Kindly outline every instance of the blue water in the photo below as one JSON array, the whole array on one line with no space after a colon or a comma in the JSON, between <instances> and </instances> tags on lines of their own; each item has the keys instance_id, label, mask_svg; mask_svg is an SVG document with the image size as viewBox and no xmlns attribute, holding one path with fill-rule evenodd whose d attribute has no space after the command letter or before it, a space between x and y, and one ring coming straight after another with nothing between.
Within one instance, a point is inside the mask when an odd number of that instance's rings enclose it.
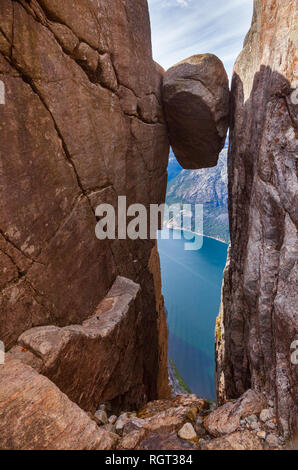
<instances>
[{"instance_id":1,"label":"blue water","mask_svg":"<svg viewBox=\"0 0 298 470\"><path fill-rule=\"evenodd\" d=\"M158 240L159 251L161 260L163 293L168 314L169 336L169 356L175 363L182 377L192 391L201 397L215 399L214 362L214 340L215 322L219 311L222 279L227 255L228 245L203 236L203 247L197 251L184 251L184 239L178 240Z\"/></svg>"}]
</instances>

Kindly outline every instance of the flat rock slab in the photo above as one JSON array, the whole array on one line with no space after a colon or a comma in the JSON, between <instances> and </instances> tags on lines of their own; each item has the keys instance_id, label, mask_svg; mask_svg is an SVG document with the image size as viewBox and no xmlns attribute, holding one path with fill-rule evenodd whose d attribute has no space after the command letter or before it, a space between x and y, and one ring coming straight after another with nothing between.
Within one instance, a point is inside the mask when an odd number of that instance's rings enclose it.
<instances>
[{"instance_id":1,"label":"flat rock slab","mask_svg":"<svg viewBox=\"0 0 298 470\"><path fill-rule=\"evenodd\" d=\"M168 126L171 146L179 163L186 169L197 169L216 166L220 152L224 146L229 122L229 86L228 77L222 63L214 54L202 54L193 56L180 62L168 70L164 75L163 90L163 98Z\"/></svg>"},{"instance_id":2,"label":"flat rock slab","mask_svg":"<svg viewBox=\"0 0 298 470\"><path fill-rule=\"evenodd\" d=\"M23 333L19 339L19 345L31 351L42 363L39 367L39 371L53 382L73 401L86 411L95 412L99 403L111 401L120 397L122 401L118 405L124 407L130 405L126 400L130 401L134 404L144 396L143 383L143 363L142 346L138 337L139 333L136 327L139 321L140 312L139 297L140 286L126 278L118 277L107 295L98 306L94 315L80 325L73 325L62 328L53 325L34 328Z\"/></svg>"},{"instance_id":3,"label":"flat rock slab","mask_svg":"<svg viewBox=\"0 0 298 470\"><path fill-rule=\"evenodd\" d=\"M11 360L0 366L0 449L12 450L106 450L114 448L118 440L116 435L99 428L77 405L72 402L48 379L30 367L16 360Z\"/></svg>"}]
</instances>

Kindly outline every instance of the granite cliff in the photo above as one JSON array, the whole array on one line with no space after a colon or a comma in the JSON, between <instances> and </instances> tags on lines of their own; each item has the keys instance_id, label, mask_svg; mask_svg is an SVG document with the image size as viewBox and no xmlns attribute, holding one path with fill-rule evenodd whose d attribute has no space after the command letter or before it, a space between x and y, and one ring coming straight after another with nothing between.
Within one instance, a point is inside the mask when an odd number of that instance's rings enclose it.
<instances>
[{"instance_id":1,"label":"granite cliff","mask_svg":"<svg viewBox=\"0 0 298 470\"><path fill-rule=\"evenodd\" d=\"M297 100L296 96L298 83L297 66L297 0L255 0L253 21L242 51L235 65L232 86L232 100L229 153L228 159L229 205L231 240L230 256L224 277L222 305L217 337L217 381L219 402L237 397L249 387L264 391L274 403L280 431L286 436L293 433L297 427L298 419L297 402L298 368L291 360L292 351L291 346L298 334L297 303L297 264L298 244L297 235L298 213L297 152Z\"/></svg>"}]
</instances>

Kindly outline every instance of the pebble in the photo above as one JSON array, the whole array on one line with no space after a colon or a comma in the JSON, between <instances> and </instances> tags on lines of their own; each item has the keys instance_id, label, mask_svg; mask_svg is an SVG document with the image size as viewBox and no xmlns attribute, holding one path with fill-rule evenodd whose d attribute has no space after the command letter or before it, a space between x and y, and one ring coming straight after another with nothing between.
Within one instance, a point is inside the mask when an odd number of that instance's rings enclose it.
<instances>
[{"instance_id":1,"label":"pebble","mask_svg":"<svg viewBox=\"0 0 298 470\"><path fill-rule=\"evenodd\" d=\"M266 422L266 427L272 430L275 430L276 426L276 424L271 420Z\"/></svg>"},{"instance_id":2,"label":"pebble","mask_svg":"<svg viewBox=\"0 0 298 470\"><path fill-rule=\"evenodd\" d=\"M253 414L254 415L251 415L246 418L246 422L251 425L253 423L257 423L258 421L258 420L257 416Z\"/></svg>"},{"instance_id":3,"label":"pebble","mask_svg":"<svg viewBox=\"0 0 298 470\"><path fill-rule=\"evenodd\" d=\"M198 437L191 423L186 423L178 432L178 437L184 440L193 441L193 442L198 440Z\"/></svg>"},{"instance_id":4,"label":"pebble","mask_svg":"<svg viewBox=\"0 0 298 470\"><path fill-rule=\"evenodd\" d=\"M116 415L111 415L108 420L110 424L115 424L117 420L118 419Z\"/></svg>"},{"instance_id":5,"label":"pebble","mask_svg":"<svg viewBox=\"0 0 298 470\"><path fill-rule=\"evenodd\" d=\"M115 426L116 432L120 435L122 435L123 431L123 429L126 423L129 418L127 413L122 413L117 420Z\"/></svg>"},{"instance_id":6,"label":"pebble","mask_svg":"<svg viewBox=\"0 0 298 470\"><path fill-rule=\"evenodd\" d=\"M266 432L262 430L261 430L257 433L257 437L259 437L261 439L265 440L266 438Z\"/></svg>"},{"instance_id":7,"label":"pebble","mask_svg":"<svg viewBox=\"0 0 298 470\"><path fill-rule=\"evenodd\" d=\"M107 424L108 424L108 418L106 412L102 410L98 410L94 415L98 422L104 425Z\"/></svg>"},{"instance_id":8,"label":"pebble","mask_svg":"<svg viewBox=\"0 0 298 470\"><path fill-rule=\"evenodd\" d=\"M273 409L269 408L270 409L264 409L260 414L260 420L263 422L269 421L270 419L271 421L274 416L274 412Z\"/></svg>"},{"instance_id":9,"label":"pebble","mask_svg":"<svg viewBox=\"0 0 298 470\"><path fill-rule=\"evenodd\" d=\"M257 431L260 430L260 426L258 422L253 422L249 424L250 429Z\"/></svg>"}]
</instances>

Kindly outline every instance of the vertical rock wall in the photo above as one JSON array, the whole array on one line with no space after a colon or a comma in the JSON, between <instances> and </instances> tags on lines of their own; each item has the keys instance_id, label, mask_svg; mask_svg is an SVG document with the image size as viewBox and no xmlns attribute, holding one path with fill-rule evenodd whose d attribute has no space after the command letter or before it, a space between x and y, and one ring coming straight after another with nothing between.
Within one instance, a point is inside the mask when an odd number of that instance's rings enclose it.
<instances>
[{"instance_id":1,"label":"vertical rock wall","mask_svg":"<svg viewBox=\"0 0 298 470\"><path fill-rule=\"evenodd\" d=\"M167 335L160 339L158 329L164 309L156 310L156 300L162 293L154 291L158 284L148 266L154 241L98 241L95 236L95 207L101 203L112 203L116 208L118 195L127 195L127 204L138 203L147 204L164 202L166 187L166 171L169 147L161 103L161 72L152 59L149 16L146 0L83 0L77 3L70 0L0 0L0 79L5 85L5 104L0 106L0 264L0 338L9 350L21 333L40 324L62 326L82 322L92 315L118 275L126 276L141 285L142 328L147 335L144 351L145 358L143 378L146 394L142 401L167 393Z\"/></svg>"},{"instance_id":2,"label":"vertical rock wall","mask_svg":"<svg viewBox=\"0 0 298 470\"><path fill-rule=\"evenodd\" d=\"M238 396L250 387L263 391L274 400L281 430L287 435L297 427L297 404L298 366L291 363L291 343L298 338L297 297L297 283L298 273L297 262L298 244L297 235L298 213L297 152L297 100L293 91L298 87L297 64L297 0L256 0L252 25L245 41L244 48L235 65L232 87L232 118L230 134L229 163L229 182L231 242L230 257L224 278L221 318L217 325L217 377L219 402Z\"/></svg>"}]
</instances>

